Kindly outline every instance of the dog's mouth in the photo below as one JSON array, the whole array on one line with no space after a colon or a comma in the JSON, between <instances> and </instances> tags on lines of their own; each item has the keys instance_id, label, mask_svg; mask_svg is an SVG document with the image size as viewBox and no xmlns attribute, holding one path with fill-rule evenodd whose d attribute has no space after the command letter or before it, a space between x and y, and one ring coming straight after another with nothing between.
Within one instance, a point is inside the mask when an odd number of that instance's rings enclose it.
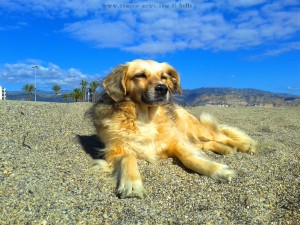
<instances>
[{"instance_id":1,"label":"dog's mouth","mask_svg":"<svg viewBox=\"0 0 300 225\"><path fill-rule=\"evenodd\" d=\"M146 94L142 96L142 102L149 105L164 105L169 103L169 97L165 96L161 97L163 96L157 97L158 96L151 97L147 94Z\"/></svg>"},{"instance_id":2,"label":"dog's mouth","mask_svg":"<svg viewBox=\"0 0 300 225\"><path fill-rule=\"evenodd\" d=\"M149 105L164 105L169 103L170 101L170 95L167 86L163 84L159 84L152 89L154 90L150 90L146 92L142 95L142 102Z\"/></svg>"}]
</instances>

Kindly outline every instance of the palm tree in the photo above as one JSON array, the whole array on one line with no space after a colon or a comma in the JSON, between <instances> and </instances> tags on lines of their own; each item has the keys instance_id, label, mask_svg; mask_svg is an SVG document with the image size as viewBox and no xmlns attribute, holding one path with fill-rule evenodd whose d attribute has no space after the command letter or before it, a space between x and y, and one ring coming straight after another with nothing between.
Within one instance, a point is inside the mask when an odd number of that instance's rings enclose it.
<instances>
[{"instance_id":1,"label":"palm tree","mask_svg":"<svg viewBox=\"0 0 300 225\"><path fill-rule=\"evenodd\" d=\"M21 89L24 91L28 93L29 97L29 101L31 101L32 97L32 91L36 90L35 89L34 85L32 84L27 84Z\"/></svg>"},{"instance_id":2,"label":"palm tree","mask_svg":"<svg viewBox=\"0 0 300 225\"><path fill-rule=\"evenodd\" d=\"M76 101L74 102L78 102L78 101L82 96L82 92L80 88L75 88L71 93L72 99Z\"/></svg>"},{"instance_id":3,"label":"palm tree","mask_svg":"<svg viewBox=\"0 0 300 225\"><path fill-rule=\"evenodd\" d=\"M97 81L94 81L90 83L90 89L92 93L92 99L93 97L92 101L95 102L96 102L97 97L96 96L96 90L99 86L101 84Z\"/></svg>"},{"instance_id":4,"label":"palm tree","mask_svg":"<svg viewBox=\"0 0 300 225\"><path fill-rule=\"evenodd\" d=\"M58 95L58 93L61 89L62 88L58 85L54 85L52 88L53 92L54 91L56 99Z\"/></svg>"},{"instance_id":5,"label":"palm tree","mask_svg":"<svg viewBox=\"0 0 300 225\"><path fill-rule=\"evenodd\" d=\"M63 101L66 102L68 101L69 95L67 94L62 94Z\"/></svg>"},{"instance_id":6,"label":"palm tree","mask_svg":"<svg viewBox=\"0 0 300 225\"><path fill-rule=\"evenodd\" d=\"M84 101L86 100L85 96L87 88L88 82L84 80L83 79L80 83L81 87L82 95L83 102Z\"/></svg>"}]
</instances>

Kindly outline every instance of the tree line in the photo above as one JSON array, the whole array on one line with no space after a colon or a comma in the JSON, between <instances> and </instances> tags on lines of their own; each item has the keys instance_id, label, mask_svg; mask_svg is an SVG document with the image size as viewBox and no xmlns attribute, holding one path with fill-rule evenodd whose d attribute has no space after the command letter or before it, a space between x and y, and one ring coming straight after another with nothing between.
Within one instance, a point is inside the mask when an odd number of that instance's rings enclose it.
<instances>
[{"instance_id":1,"label":"tree line","mask_svg":"<svg viewBox=\"0 0 300 225\"><path fill-rule=\"evenodd\" d=\"M100 82L96 81L92 81L91 84L84 80L80 81L81 88L77 88L73 89L70 93L66 93L61 95L64 102L65 101L66 102L70 100L76 102L82 101L83 102L91 101L94 102L97 100L97 89L100 85ZM27 84L23 86L22 90L28 93L28 98L31 102L33 93L36 90L34 85L32 84ZM51 88L53 89L55 98L57 98L61 89L61 86L57 85L55 85ZM92 96L91 97L91 98L88 97Z\"/></svg>"}]
</instances>

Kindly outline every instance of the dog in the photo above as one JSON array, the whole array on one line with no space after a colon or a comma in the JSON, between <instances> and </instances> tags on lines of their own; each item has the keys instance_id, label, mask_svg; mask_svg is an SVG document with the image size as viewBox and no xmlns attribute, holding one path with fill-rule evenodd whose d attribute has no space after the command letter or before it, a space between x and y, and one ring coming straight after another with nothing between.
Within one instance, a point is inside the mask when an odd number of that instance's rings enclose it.
<instances>
[{"instance_id":1,"label":"dog","mask_svg":"<svg viewBox=\"0 0 300 225\"><path fill-rule=\"evenodd\" d=\"M225 125L219 124L208 114L202 114L199 120L181 107L172 102L172 96L176 93L181 94L180 78L178 73L173 67L166 63L159 63L155 61L138 59L118 66L112 70L110 74L105 77L102 82L103 91L91 110L92 119L100 140L104 143L104 160L99 163L117 177L117 194L120 198L137 197L143 198L145 191L136 159L143 159L151 162L170 157L178 159L187 168L199 174L207 176L219 181L229 182L236 176L235 172L226 165L209 160L203 151L211 151L224 155L236 152L255 153L256 149L256 142L244 132L236 128Z\"/></svg>"}]
</instances>

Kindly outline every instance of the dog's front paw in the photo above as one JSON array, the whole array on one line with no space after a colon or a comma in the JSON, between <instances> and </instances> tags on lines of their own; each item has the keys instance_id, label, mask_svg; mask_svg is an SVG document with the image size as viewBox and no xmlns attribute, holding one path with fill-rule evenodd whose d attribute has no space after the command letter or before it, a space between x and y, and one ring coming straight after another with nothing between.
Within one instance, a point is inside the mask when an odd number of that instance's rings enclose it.
<instances>
[{"instance_id":1,"label":"dog's front paw","mask_svg":"<svg viewBox=\"0 0 300 225\"><path fill-rule=\"evenodd\" d=\"M145 193L142 182L141 180L137 180L133 181L125 180L127 181L122 181L118 186L117 192L117 196L123 199L126 198L132 197L136 197L143 198Z\"/></svg>"},{"instance_id":2,"label":"dog's front paw","mask_svg":"<svg viewBox=\"0 0 300 225\"><path fill-rule=\"evenodd\" d=\"M248 153L252 155L256 154L257 150L256 148L257 144L255 141L251 140L248 150Z\"/></svg>"},{"instance_id":3,"label":"dog's front paw","mask_svg":"<svg viewBox=\"0 0 300 225\"><path fill-rule=\"evenodd\" d=\"M231 182L232 179L236 177L236 175L235 171L231 169L226 165L224 165L220 164L219 169L211 175L212 178L219 181L224 182Z\"/></svg>"}]
</instances>

